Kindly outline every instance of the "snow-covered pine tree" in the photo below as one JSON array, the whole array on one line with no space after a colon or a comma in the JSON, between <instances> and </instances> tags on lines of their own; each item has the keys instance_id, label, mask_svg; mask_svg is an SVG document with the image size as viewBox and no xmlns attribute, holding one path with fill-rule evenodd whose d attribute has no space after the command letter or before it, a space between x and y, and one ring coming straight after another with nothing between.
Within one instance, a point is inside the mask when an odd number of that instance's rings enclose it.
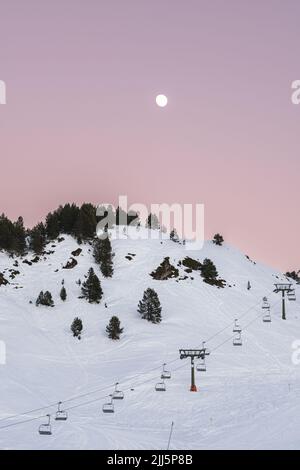
<instances>
[{"instance_id":1,"label":"snow-covered pine tree","mask_svg":"<svg viewBox=\"0 0 300 470\"><path fill-rule=\"evenodd\" d=\"M42 305L45 306L53 307L54 305L54 304L51 293L48 291L45 292L41 291L36 301L36 306Z\"/></svg>"},{"instance_id":2,"label":"snow-covered pine tree","mask_svg":"<svg viewBox=\"0 0 300 470\"><path fill-rule=\"evenodd\" d=\"M67 295L65 287L63 286L60 292L60 297L62 301L65 301L67 297Z\"/></svg>"},{"instance_id":3,"label":"snow-covered pine tree","mask_svg":"<svg viewBox=\"0 0 300 470\"><path fill-rule=\"evenodd\" d=\"M207 257L203 262L200 269L201 269L201 274L204 279L205 282L216 280L218 276L218 273L216 267L212 261L212 260L209 259Z\"/></svg>"},{"instance_id":4,"label":"snow-covered pine tree","mask_svg":"<svg viewBox=\"0 0 300 470\"><path fill-rule=\"evenodd\" d=\"M80 339L80 335L83 328L82 320L80 318L76 317L73 321L71 325L71 330L73 334L74 337L78 337L78 339Z\"/></svg>"},{"instance_id":5,"label":"snow-covered pine tree","mask_svg":"<svg viewBox=\"0 0 300 470\"><path fill-rule=\"evenodd\" d=\"M90 268L88 272L87 278L85 282L83 282L81 289L82 293L82 297L86 299L91 303L100 303L101 299L103 295L103 292L99 278L98 278L93 269L94 268Z\"/></svg>"},{"instance_id":6,"label":"snow-covered pine tree","mask_svg":"<svg viewBox=\"0 0 300 470\"><path fill-rule=\"evenodd\" d=\"M100 265L100 269L104 277L112 277L113 273L113 256L111 243L109 238L107 237L98 239L94 240L93 252L94 258L96 263Z\"/></svg>"},{"instance_id":7,"label":"snow-covered pine tree","mask_svg":"<svg viewBox=\"0 0 300 470\"><path fill-rule=\"evenodd\" d=\"M108 325L106 327L106 331L108 335L109 338L113 340L119 340L122 333L124 329L120 327L120 321L118 317L116 316L112 316L110 320Z\"/></svg>"},{"instance_id":8,"label":"snow-covered pine tree","mask_svg":"<svg viewBox=\"0 0 300 470\"><path fill-rule=\"evenodd\" d=\"M162 309L158 295L154 289L149 288L144 291L143 298L138 305L138 311L143 319L145 319L153 323L161 323L161 315Z\"/></svg>"}]
</instances>

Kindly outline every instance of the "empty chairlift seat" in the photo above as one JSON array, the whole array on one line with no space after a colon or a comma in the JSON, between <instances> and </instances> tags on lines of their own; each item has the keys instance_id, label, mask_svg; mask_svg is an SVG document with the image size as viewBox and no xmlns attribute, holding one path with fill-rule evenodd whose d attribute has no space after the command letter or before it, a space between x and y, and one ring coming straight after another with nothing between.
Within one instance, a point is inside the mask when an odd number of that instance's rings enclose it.
<instances>
[{"instance_id":1,"label":"empty chairlift seat","mask_svg":"<svg viewBox=\"0 0 300 470\"><path fill-rule=\"evenodd\" d=\"M59 402L58 405L58 409L55 416L55 420L60 421L66 421L68 417L67 411L61 410L61 406L62 402Z\"/></svg>"},{"instance_id":2,"label":"empty chairlift seat","mask_svg":"<svg viewBox=\"0 0 300 470\"><path fill-rule=\"evenodd\" d=\"M166 391L166 386L164 382L164 381L160 382L155 385L155 390L160 392L161 391Z\"/></svg>"},{"instance_id":3,"label":"empty chairlift seat","mask_svg":"<svg viewBox=\"0 0 300 470\"><path fill-rule=\"evenodd\" d=\"M45 416L48 418L48 422L39 426L39 434L42 435L51 435L52 433L52 431L50 421L51 417L49 413L48 415Z\"/></svg>"},{"instance_id":4,"label":"empty chairlift seat","mask_svg":"<svg viewBox=\"0 0 300 470\"><path fill-rule=\"evenodd\" d=\"M263 297L262 305L262 309L270 309L270 303L268 301L267 297Z\"/></svg>"},{"instance_id":5,"label":"empty chairlift seat","mask_svg":"<svg viewBox=\"0 0 300 470\"><path fill-rule=\"evenodd\" d=\"M239 324L237 319L235 319L234 323L233 332L236 333L241 333L242 330Z\"/></svg>"},{"instance_id":6,"label":"empty chairlift seat","mask_svg":"<svg viewBox=\"0 0 300 470\"><path fill-rule=\"evenodd\" d=\"M196 370L198 371L202 371L202 372L206 371L206 366L205 357L210 355L210 351L205 345L205 341L203 341L202 344L202 352L203 354L200 360L196 366Z\"/></svg>"},{"instance_id":7,"label":"empty chairlift seat","mask_svg":"<svg viewBox=\"0 0 300 470\"><path fill-rule=\"evenodd\" d=\"M288 291L287 296L288 296L288 300L292 301L296 301L295 289L290 289L292 290Z\"/></svg>"},{"instance_id":8,"label":"empty chairlift seat","mask_svg":"<svg viewBox=\"0 0 300 470\"><path fill-rule=\"evenodd\" d=\"M119 399L124 399L124 395L123 391L119 390L118 387L119 384L117 382L115 385L115 389L112 395L112 399L116 399L121 400Z\"/></svg>"},{"instance_id":9,"label":"empty chairlift seat","mask_svg":"<svg viewBox=\"0 0 300 470\"><path fill-rule=\"evenodd\" d=\"M197 371L204 371L202 372L206 371L206 368L205 357L203 357L197 365L196 368Z\"/></svg>"},{"instance_id":10,"label":"empty chairlift seat","mask_svg":"<svg viewBox=\"0 0 300 470\"><path fill-rule=\"evenodd\" d=\"M165 368L166 364L164 362L163 367L162 373L161 375L161 379L171 379L171 372L166 370Z\"/></svg>"},{"instance_id":11,"label":"empty chairlift seat","mask_svg":"<svg viewBox=\"0 0 300 470\"><path fill-rule=\"evenodd\" d=\"M263 297L262 306L263 314L262 319L264 323L266 323L271 322L270 305L270 304L268 301L267 297Z\"/></svg>"},{"instance_id":12,"label":"empty chairlift seat","mask_svg":"<svg viewBox=\"0 0 300 470\"><path fill-rule=\"evenodd\" d=\"M236 334L234 338L233 339L233 345L236 346L242 346L242 340L241 331L237 332L236 333Z\"/></svg>"},{"instance_id":13,"label":"empty chairlift seat","mask_svg":"<svg viewBox=\"0 0 300 470\"><path fill-rule=\"evenodd\" d=\"M267 311L263 316L263 322L266 323L270 323L271 321L271 316L270 311Z\"/></svg>"},{"instance_id":14,"label":"empty chairlift seat","mask_svg":"<svg viewBox=\"0 0 300 470\"><path fill-rule=\"evenodd\" d=\"M110 395L111 398L109 402L103 404L102 409L103 413L114 413L114 408L112 395Z\"/></svg>"}]
</instances>

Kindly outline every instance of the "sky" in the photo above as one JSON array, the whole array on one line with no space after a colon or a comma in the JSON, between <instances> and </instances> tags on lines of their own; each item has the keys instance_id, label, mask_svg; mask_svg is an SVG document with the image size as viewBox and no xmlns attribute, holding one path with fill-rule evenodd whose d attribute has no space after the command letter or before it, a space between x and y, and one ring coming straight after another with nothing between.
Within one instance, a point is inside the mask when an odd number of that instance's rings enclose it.
<instances>
[{"instance_id":1,"label":"sky","mask_svg":"<svg viewBox=\"0 0 300 470\"><path fill-rule=\"evenodd\" d=\"M50 0L0 0L0 77L7 85L7 105L0 105L0 211L14 219L23 214L26 226L31 226L60 204L67 202L117 203L119 195L127 195L129 203L203 203L205 207L205 230L207 239L217 232L223 233L225 240L253 258L283 270L300 269L299 234L299 175L300 107L291 103L291 82L300 78L299 29L300 4L299 0L209 0ZM169 99L167 108L157 108L154 97L159 93L165 93Z\"/></svg>"}]
</instances>

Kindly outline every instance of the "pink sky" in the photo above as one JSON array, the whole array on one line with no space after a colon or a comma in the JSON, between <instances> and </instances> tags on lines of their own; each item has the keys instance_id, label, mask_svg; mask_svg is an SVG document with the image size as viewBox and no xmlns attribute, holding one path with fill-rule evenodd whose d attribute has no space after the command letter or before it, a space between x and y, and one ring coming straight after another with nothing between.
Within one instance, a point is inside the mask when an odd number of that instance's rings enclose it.
<instances>
[{"instance_id":1,"label":"pink sky","mask_svg":"<svg viewBox=\"0 0 300 470\"><path fill-rule=\"evenodd\" d=\"M202 0L52 0L0 1L0 79L7 83L7 106L0 106L0 209L13 219L22 214L27 225L34 223L61 203L70 201L115 202L120 194L127 194L130 203L204 203L206 212L206 235L209 239L218 230L228 242L240 248L250 256L284 270L300 268L299 239L300 220L298 212L299 190L299 173L300 107L291 103L291 81L300 79L299 40L300 1L254 0ZM165 93L169 99L168 107L160 110L155 104L156 93Z\"/></svg>"}]
</instances>

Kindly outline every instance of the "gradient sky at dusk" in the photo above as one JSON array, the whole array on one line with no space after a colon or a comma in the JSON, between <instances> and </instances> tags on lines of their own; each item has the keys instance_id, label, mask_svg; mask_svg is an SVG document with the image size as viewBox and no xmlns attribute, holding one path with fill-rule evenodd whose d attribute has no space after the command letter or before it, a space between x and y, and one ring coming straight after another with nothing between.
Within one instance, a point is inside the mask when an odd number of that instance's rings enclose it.
<instances>
[{"instance_id":1,"label":"gradient sky at dusk","mask_svg":"<svg viewBox=\"0 0 300 470\"><path fill-rule=\"evenodd\" d=\"M119 194L128 194L129 202L160 203L205 203L206 237L210 237L219 230L228 242L238 247L250 256L282 269L300 269L299 236L300 231L299 204L299 179L300 107L291 104L291 82L300 78L300 2L272 0L80 0L0 0L0 79L7 83L7 106L0 106L0 209L13 219L23 214L26 225L31 225L60 204L69 201L116 202ZM155 96L165 92L170 104L162 110L155 105Z\"/></svg>"}]
</instances>

